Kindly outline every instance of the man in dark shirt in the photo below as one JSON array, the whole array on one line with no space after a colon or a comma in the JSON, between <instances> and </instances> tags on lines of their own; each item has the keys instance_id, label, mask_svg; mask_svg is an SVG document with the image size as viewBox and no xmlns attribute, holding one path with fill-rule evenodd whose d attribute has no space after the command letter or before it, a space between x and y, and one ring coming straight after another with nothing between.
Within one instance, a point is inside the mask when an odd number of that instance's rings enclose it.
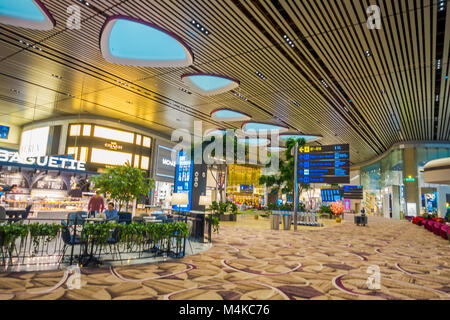
<instances>
[{"instance_id":1,"label":"man in dark shirt","mask_svg":"<svg viewBox=\"0 0 450 320\"><path fill-rule=\"evenodd\" d=\"M91 197L89 201L88 206L89 215L90 217L95 216L96 213L102 213L105 208L104 202L105 202L103 197L101 196L99 191L97 191L95 195Z\"/></svg>"}]
</instances>

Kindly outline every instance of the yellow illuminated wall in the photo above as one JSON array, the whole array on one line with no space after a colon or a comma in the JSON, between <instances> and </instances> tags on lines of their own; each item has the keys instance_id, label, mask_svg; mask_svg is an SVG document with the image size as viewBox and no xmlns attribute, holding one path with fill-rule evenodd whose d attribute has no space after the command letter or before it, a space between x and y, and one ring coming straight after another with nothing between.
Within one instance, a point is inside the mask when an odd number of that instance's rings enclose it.
<instances>
[{"instance_id":1,"label":"yellow illuminated wall","mask_svg":"<svg viewBox=\"0 0 450 320\"><path fill-rule=\"evenodd\" d=\"M91 158L91 162L93 163L113 165L125 165L128 161L131 165L132 161L132 154L106 150L94 148L92 148Z\"/></svg>"},{"instance_id":2,"label":"yellow illuminated wall","mask_svg":"<svg viewBox=\"0 0 450 320\"><path fill-rule=\"evenodd\" d=\"M236 165L228 165L228 180L227 187L227 193L229 188L231 193L231 190L236 189L236 186L245 185L252 185L256 188L260 187L259 183L259 179L261 175L261 169L260 167Z\"/></svg>"}]
</instances>

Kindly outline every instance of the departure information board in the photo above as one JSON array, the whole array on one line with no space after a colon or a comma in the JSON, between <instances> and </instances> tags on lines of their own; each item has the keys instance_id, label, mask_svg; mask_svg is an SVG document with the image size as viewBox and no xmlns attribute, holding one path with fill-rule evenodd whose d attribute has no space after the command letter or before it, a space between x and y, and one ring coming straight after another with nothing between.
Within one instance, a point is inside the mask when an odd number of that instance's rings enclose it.
<instances>
[{"instance_id":1,"label":"departure information board","mask_svg":"<svg viewBox=\"0 0 450 320\"><path fill-rule=\"evenodd\" d=\"M329 184L348 183L350 182L350 168L349 145L312 146L299 147L298 155L298 183L325 183Z\"/></svg>"},{"instance_id":2,"label":"departure information board","mask_svg":"<svg viewBox=\"0 0 450 320\"><path fill-rule=\"evenodd\" d=\"M341 190L337 187L335 188L323 188L321 189L321 193L322 201L325 202L331 202L340 201L341 199Z\"/></svg>"},{"instance_id":3,"label":"departure information board","mask_svg":"<svg viewBox=\"0 0 450 320\"><path fill-rule=\"evenodd\" d=\"M363 199L363 187L361 186L343 186L341 189L342 197L346 199Z\"/></svg>"}]
</instances>

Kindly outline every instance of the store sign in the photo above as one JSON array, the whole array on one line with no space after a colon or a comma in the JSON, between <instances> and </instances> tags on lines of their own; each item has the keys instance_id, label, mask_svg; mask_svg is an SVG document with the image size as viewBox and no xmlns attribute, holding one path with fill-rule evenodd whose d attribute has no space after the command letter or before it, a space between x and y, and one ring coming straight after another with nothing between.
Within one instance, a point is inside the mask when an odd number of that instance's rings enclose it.
<instances>
[{"instance_id":1,"label":"store sign","mask_svg":"<svg viewBox=\"0 0 450 320\"><path fill-rule=\"evenodd\" d=\"M38 128L22 132L21 138L20 149L20 155L24 157L36 157L45 156L47 149L50 127L46 127Z\"/></svg>"},{"instance_id":2,"label":"store sign","mask_svg":"<svg viewBox=\"0 0 450 320\"><path fill-rule=\"evenodd\" d=\"M177 153L176 151L170 148L158 144L156 163L156 176L158 176L172 179L175 177L176 161L172 160L172 155Z\"/></svg>"},{"instance_id":3,"label":"store sign","mask_svg":"<svg viewBox=\"0 0 450 320\"><path fill-rule=\"evenodd\" d=\"M14 152L2 149L0 149L0 164L13 165L24 165L36 167L41 167L44 169L63 169L70 170L85 171L86 162L69 159L65 158L49 156L31 157L24 156L20 156L18 152Z\"/></svg>"},{"instance_id":4,"label":"store sign","mask_svg":"<svg viewBox=\"0 0 450 320\"><path fill-rule=\"evenodd\" d=\"M108 142L110 143L105 143L104 146L109 149L114 150L114 151L123 150L123 146L122 145L118 145L117 142Z\"/></svg>"}]
</instances>

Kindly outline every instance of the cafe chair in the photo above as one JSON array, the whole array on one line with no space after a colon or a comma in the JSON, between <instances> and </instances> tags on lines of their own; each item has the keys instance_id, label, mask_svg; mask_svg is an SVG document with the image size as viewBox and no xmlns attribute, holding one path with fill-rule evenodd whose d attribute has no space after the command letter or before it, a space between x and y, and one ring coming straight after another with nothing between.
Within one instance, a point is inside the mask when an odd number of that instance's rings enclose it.
<instances>
[{"instance_id":1,"label":"cafe chair","mask_svg":"<svg viewBox=\"0 0 450 320\"><path fill-rule=\"evenodd\" d=\"M62 231L61 233L61 237L63 241L64 245L62 251L63 252L59 265L63 262L65 257L66 257L66 252L68 248L77 245L81 244L81 237L78 235L72 235L68 226L64 226Z\"/></svg>"},{"instance_id":2,"label":"cafe chair","mask_svg":"<svg viewBox=\"0 0 450 320\"><path fill-rule=\"evenodd\" d=\"M132 214L130 213L120 212L119 214L118 212L119 219L118 223L121 224L131 224L132 220Z\"/></svg>"},{"instance_id":3,"label":"cafe chair","mask_svg":"<svg viewBox=\"0 0 450 320\"><path fill-rule=\"evenodd\" d=\"M119 228L116 227L109 238L107 239L107 243L111 252L113 261L115 261L116 256L117 254L122 265L122 259L120 254L119 241ZM114 251L113 249L114 247Z\"/></svg>"},{"instance_id":4,"label":"cafe chair","mask_svg":"<svg viewBox=\"0 0 450 320\"><path fill-rule=\"evenodd\" d=\"M4 207L0 206L0 224L3 223L7 221L6 216L6 209Z\"/></svg>"}]
</instances>

